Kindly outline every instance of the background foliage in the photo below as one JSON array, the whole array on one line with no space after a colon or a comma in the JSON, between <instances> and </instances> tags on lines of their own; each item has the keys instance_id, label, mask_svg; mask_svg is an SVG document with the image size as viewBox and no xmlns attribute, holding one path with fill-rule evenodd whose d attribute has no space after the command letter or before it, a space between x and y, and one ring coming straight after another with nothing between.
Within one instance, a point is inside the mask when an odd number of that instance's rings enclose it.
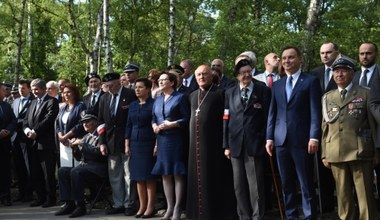
<instances>
[{"instance_id":1,"label":"background foliage","mask_svg":"<svg viewBox=\"0 0 380 220\"><path fill-rule=\"evenodd\" d=\"M196 65L209 62L216 57L222 58L225 62L228 70L227 74L232 72L233 60L240 53L247 50L256 52L258 59L258 68L263 69L262 59L269 52L278 52L286 45L294 45L300 47L305 37L305 24L307 17L307 11L310 1L302 0L288 0L284 1L272 0L177 0L176 7L175 63L185 58L193 60ZM0 0L0 76L2 80L14 82L16 78L15 68L17 49L17 32L21 17L22 2L26 3L25 15L23 23L21 59L20 78L33 78L40 77L48 80L62 77L70 79L80 85L84 85L83 79L88 72L88 58L82 49L72 28L66 0ZM111 41L113 53L113 69L117 72L121 72L124 65L129 61L139 62L144 76L149 69L156 68L163 69L167 66L168 54L169 20L169 0L115 0L110 2ZM310 61L307 66L311 68L319 64L319 46L325 41L334 41L340 45L341 52L357 60L357 49L362 41L380 42L380 0L326 0L321 2L321 9L318 15L316 29L308 43L310 47L306 55ZM97 13L102 3L102 0L75 0L75 14L80 33L89 48L93 47L96 28ZM101 60L99 67L99 75L105 75L105 61ZM102 57L105 51L101 50Z\"/></svg>"}]
</instances>

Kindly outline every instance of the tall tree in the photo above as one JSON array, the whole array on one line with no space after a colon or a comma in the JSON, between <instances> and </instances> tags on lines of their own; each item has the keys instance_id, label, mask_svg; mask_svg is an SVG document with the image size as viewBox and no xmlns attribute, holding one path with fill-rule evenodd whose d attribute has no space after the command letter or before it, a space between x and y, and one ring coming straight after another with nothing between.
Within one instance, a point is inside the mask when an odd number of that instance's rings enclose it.
<instances>
[{"instance_id":1,"label":"tall tree","mask_svg":"<svg viewBox=\"0 0 380 220\"><path fill-rule=\"evenodd\" d=\"M168 57L168 65L172 65L174 61L174 52L175 34L175 5L174 0L170 0L169 11L170 22L169 25L169 38Z\"/></svg>"}]
</instances>

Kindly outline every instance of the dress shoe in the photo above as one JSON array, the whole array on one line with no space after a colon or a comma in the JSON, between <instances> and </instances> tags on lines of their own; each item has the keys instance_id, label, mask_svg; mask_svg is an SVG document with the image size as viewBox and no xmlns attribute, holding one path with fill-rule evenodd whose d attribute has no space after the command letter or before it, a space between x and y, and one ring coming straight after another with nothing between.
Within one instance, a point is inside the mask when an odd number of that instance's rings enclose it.
<instances>
[{"instance_id":1,"label":"dress shoe","mask_svg":"<svg viewBox=\"0 0 380 220\"><path fill-rule=\"evenodd\" d=\"M84 204L82 205L78 205L69 217L70 218L74 218L82 216L86 214L87 213L85 205Z\"/></svg>"},{"instance_id":2,"label":"dress shoe","mask_svg":"<svg viewBox=\"0 0 380 220\"><path fill-rule=\"evenodd\" d=\"M48 199L44 204L43 203L41 207L43 208L47 208L51 207L56 206L56 200L52 200Z\"/></svg>"},{"instance_id":3,"label":"dress shoe","mask_svg":"<svg viewBox=\"0 0 380 220\"><path fill-rule=\"evenodd\" d=\"M36 200L30 204L30 207L35 207L43 205L45 202L45 200L37 199L39 200Z\"/></svg>"},{"instance_id":4,"label":"dress shoe","mask_svg":"<svg viewBox=\"0 0 380 220\"><path fill-rule=\"evenodd\" d=\"M132 208L126 208L124 213L126 217L127 216L132 216L136 214L136 210L135 212Z\"/></svg>"},{"instance_id":5,"label":"dress shoe","mask_svg":"<svg viewBox=\"0 0 380 220\"><path fill-rule=\"evenodd\" d=\"M156 213L155 209L154 211L153 209L152 213L151 213L147 215L145 215L145 214L140 217L144 219L151 218L155 217Z\"/></svg>"},{"instance_id":6,"label":"dress shoe","mask_svg":"<svg viewBox=\"0 0 380 220\"><path fill-rule=\"evenodd\" d=\"M66 202L62 208L55 213L55 216L58 216L70 214L74 211L75 207L75 205L73 201L68 201L70 202Z\"/></svg>"},{"instance_id":7,"label":"dress shoe","mask_svg":"<svg viewBox=\"0 0 380 220\"><path fill-rule=\"evenodd\" d=\"M142 213L141 214L137 214L136 213L135 218L140 218L145 214Z\"/></svg>"},{"instance_id":8,"label":"dress shoe","mask_svg":"<svg viewBox=\"0 0 380 220\"><path fill-rule=\"evenodd\" d=\"M125 209L124 207L120 207L118 208L114 208L107 210L106 210L105 214L107 215L111 215L121 213L123 213Z\"/></svg>"}]
</instances>

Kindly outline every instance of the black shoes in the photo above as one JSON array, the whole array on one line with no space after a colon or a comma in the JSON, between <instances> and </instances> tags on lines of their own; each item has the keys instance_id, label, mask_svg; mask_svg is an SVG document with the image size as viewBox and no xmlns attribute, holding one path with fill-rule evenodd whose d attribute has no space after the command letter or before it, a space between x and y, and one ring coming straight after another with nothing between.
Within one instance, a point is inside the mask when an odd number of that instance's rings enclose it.
<instances>
[{"instance_id":1,"label":"black shoes","mask_svg":"<svg viewBox=\"0 0 380 220\"><path fill-rule=\"evenodd\" d=\"M68 201L70 202L66 202L63 207L54 214L56 216L58 216L70 214L74 211L75 207L75 205L73 201Z\"/></svg>"},{"instance_id":2,"label":"black shoes","mask_svg":"<svg viewBox=\"0 0 380 220\"><path fill-rule=\"evenodd\" d=\"M144 219L151 218L155 217L156 213L156 212L154 209L151 214L145 215L143 215L140 217Z\"/></svg>"},{"instance_id":3,"label":"black shoes","mask_svg":"<svg viewBox=\"0 0 380 220\"><path fill-rule=\"evenodd\" d=\"M82 216L86 214L87 213L86 208L84 204L80 204L80 206L78 203L78 205L69 217L70 218L74 218Z\"/></svg>"},{"instance_id":4,"label":"black shoes","mask_svg":"<svg viewBox=\"0 0 380 220\"><path fill-rule=\"evenodd\" d=\"M115 214L122 213L126 210L125 209L124 207L121 207L117 208L112 208L108 210L106 210L105 214L107 215L111 215Z\"/></svg>"}]
</instances>

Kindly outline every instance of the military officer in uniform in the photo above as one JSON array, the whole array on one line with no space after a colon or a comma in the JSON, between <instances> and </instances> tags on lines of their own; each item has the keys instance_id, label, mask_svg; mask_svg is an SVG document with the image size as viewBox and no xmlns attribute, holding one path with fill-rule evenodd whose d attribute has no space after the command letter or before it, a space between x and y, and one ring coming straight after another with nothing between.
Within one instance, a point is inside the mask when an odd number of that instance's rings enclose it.
<instances>
[{"instance_id":1,"label":"military officer in uniform","mask_svg":"<svg viewBox=\"0 0 380 220\"><path fill-rule=\"evenodd\" d=\"M332 64L333 76L338 88L327 93L322 98L323 117L322 130L323 128L322 147L322 162L326 167L331 168L336 184L339 217L346 220L357 219L357 216L353 192L355 190L359 212L359 219L376 219L375 199L373 193L373 161L375 152L373 138L375 122L369 108L369 89L353 84L352 80L354 76L354 65L353 61L347 58L339 58Z\"/></svg>"}]
</instances>

